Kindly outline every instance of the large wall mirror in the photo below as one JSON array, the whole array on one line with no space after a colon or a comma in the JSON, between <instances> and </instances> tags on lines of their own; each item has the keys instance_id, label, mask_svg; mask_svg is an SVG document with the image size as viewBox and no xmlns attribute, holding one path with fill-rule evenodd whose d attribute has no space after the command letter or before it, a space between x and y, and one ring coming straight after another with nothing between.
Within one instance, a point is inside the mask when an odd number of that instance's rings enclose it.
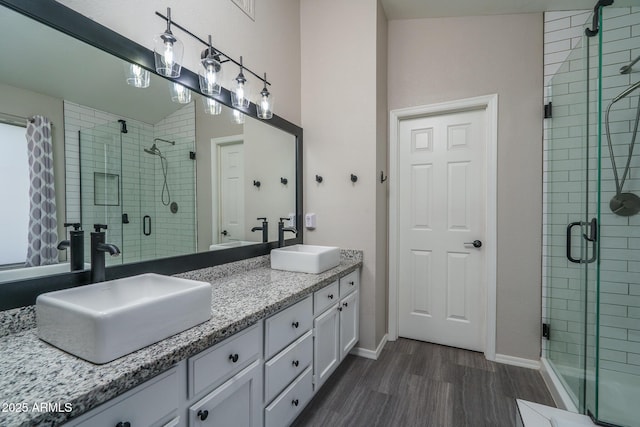
<instances>
[{"instance_id":1,"label":"large wall mirror","mask_svg":"<svg viewBox=\"0 0 640 427\"><path fill-rule=\"evenodd\" d=\"M134 62L150 70L153 53L53 1L27 2L1 0L0 13L0 51L5 59L0 62L0 136L18 150L3 152L3 163L15 166L0 168L4 199L3 233L14 233L0 242L0 310L30 303L38 292L86 283L87 272L69 273L68 253L64 247L52 255L57 259L44 267L35 262L25 264L28 246L34 246L34 238L29 232L30 200L38 191L30 180L25 133L33 133L32 117L40 116L50 122L53 163L43 173L54 175L55 193L37 194L55 201L56 241L68 240L69 232L63 223L80 223L85 233L85 267L90 262L89 237L94 224L108 224L107 241L120 247L121 256L107 259L107 277L117 277L149 270L171 273L268 253L277 240L277 223L279 217L290 217L294 223L302 218L301 159L302 129L277 116L267 122L256 118L254 104L244 114L229 107L229 94L225 89L217 100L199 94L196 76L187 69L176 82L151 73L150 81L143 89L127 83L129 65ZM268 218L269 232L264 235L260 218ZM301 231L289 243L302 241ZM43 214L42 228L48 224Z\"/></svg>"}]
</instances>

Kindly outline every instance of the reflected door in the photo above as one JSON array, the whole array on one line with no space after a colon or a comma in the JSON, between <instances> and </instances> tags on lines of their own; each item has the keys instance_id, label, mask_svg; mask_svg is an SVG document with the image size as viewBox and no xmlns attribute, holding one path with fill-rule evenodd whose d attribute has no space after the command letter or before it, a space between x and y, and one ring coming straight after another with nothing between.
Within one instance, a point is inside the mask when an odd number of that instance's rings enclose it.
<instances>
[{"instance_id":1,"label":"reflected door","mask_svg":"<svg viewBox=\"0 0 640 427\"><path fill-rule=\"evenodd\" d=\"M242 142L238 143L223 145L219 146L219 169L220 195L219 200L220 222L219 228L220 232L220 242L236 241L245 239L244 220L244 146Z\"/></svg>"}]
</instances>

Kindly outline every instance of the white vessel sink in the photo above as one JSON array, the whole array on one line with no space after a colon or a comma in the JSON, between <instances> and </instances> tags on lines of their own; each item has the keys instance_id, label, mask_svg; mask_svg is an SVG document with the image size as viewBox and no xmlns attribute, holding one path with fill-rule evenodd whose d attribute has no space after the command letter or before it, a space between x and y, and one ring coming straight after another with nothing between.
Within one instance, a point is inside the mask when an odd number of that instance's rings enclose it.
<instances>
[{"instance_id":1,"label":"white vessel sink","mask_svg":"<svg viewBox=\"0 0 640 427\"><path fill-rule=\"evenodd\" d=\"M338 247L303 245L300 244L271 250L271 269L308 273L320 273L335 267L340 263L340 251Z\"/></svg>"},{"instance_id":2,"label":"white vessel sink","mask_svg":"<svg viewBox=\"0 0 640 427\"><path fill-rule=\"evenodd\" d=\"M39 338L61 349L81 358L97 364L103 364L199 324L211 318L211 285L207 283L149 273L85 286L42 294L37 297L36 304L37 327Z\"/></svg>"}]
</instances>

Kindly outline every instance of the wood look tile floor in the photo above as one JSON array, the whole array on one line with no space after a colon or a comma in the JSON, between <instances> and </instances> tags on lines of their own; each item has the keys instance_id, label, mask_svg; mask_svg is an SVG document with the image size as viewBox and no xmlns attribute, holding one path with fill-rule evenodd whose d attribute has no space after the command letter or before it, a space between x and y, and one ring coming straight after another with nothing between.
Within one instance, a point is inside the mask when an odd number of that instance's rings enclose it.
<instances>
[{"instance_id":1,"label":"wood look tile floor","mask_svg":"<svg viewBox=\"0 0 640 427\"><path fill-rule=\"evenodd\" d=\"M377 361L349 355L322 387L294 423L295 427L324 426L381 426L487 427L514 426L516 413L515 399L519 398L551 406L555 406L539 372L535 370L490 362L480 353L401 338L394 342L387 342Z\"/></svg>"}]
</instances>

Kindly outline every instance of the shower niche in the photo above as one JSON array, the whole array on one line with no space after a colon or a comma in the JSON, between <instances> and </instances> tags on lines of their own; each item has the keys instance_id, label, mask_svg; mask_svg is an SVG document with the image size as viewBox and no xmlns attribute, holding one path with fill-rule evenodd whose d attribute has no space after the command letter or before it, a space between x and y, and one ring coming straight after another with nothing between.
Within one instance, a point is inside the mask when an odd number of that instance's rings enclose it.
<instances>
[{"instance_id":1,"label":"shower niche","mask_svg":"<svg viewBox=\"0 0 640 427\"><path fill-rule=\"evenodd\" d=\"M196 252L196 202L195 161L189 154L195 150L195 109L192 103L181 108L154 124L150 124L135 120L125 120L88 107L66 102L65 109L67 128L66 147L77 147L80 161L75 168L67 164L68 181L76 177L80 187L78 193L68 194L68 211L77 214L85 229L95 223L107 224L107 241L121 248L121 257L109 257L106 262L111 265L135 262ZM89 245L89 233L85 233L85 246ZM83 121L73 120L69 116L84 117Z\"/></svg>"}]
</instances>

